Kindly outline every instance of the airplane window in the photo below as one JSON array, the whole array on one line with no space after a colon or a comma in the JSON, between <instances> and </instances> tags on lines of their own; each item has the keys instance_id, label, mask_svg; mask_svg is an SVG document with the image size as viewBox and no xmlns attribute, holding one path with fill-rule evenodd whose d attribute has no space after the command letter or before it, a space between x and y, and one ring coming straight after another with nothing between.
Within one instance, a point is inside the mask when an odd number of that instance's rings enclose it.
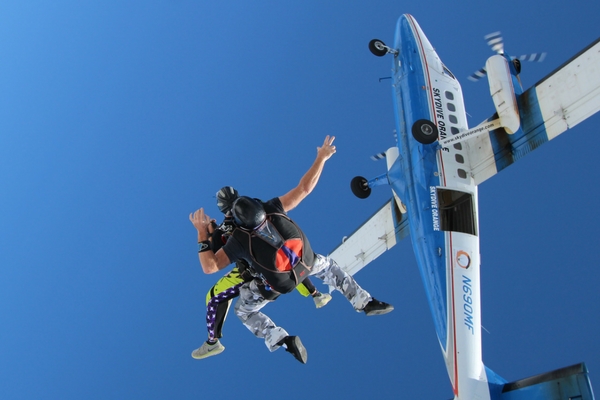
<instances>
[{"instance_id":1,"label":"airplane window","mask_svg":"<svg viewBox=\"0 0 600 400\"><path fill-rule=\"evenodd\" d=\"M454 146L454 148L458 150L462 150L462 144L460 143L455 143ZM459 133L457 132L455 133L454 131L453 134ZM458 129L457 130L458 132Z\"/></svg>"},{"instance_id":2,"label":"airplane window","mask_svg":"<svg viewBox=\"0 0 600 400\"><path fill-rule=\"evenodd\" d=\"M456 127L451 127L451 133L454 135L459 133L459 129Z\"/></svg>"},{"instance_id":3,"label":"airplane window","mask_svg":"<svg viewBox=\"0 0 600 400\"><path fill-rule=\"evenodd\" d=\"M458 163L464 163L464 157L462 155L458 154L457 155L456 153L455 158Z\"/></svg>"},{"instance_id":4,"label":"airplane window","mask_svg":"<svg viewBox=\"0 0 600 400\"><path fill-rule=\"evenodd\" d=\"M444 73L445 73L451 77L451 78L455 79L454 75L451 72L446 66L442 64L443 69Z\"/></svg>"},{"instance_id":5,"label":"airplane window","mask_svg":"<svg viewBox=\"0 0 600 400\"><path fill-rule=\"evenodd\" d=\"M458 169L458 171L457 171L460 178L466 179L467 177L466 171L465 171L462 169Z\"/></svg>"},{"instance_id":6,"label":"airplane window","mask_svg":"<svg viewBox=\"0 0 600 400\"><path fill-rule=\"evenodd\" d=\"M455 124L457 123L457 119L456 116L451 114L450 116L449 114L449 118L450 122Z\"/></svg>"},{"instance_id":7,"label":"airplane window","mask_svg":"<svg viewBox=\"0 0 600 400\"><path fill-rule=\"evenodd\" d=\"M452 92L448 91L446 91L445 94L446 98L450 100L454 100L454 96Z\"/></svg>"},{"instance_id":8,"label":"airplane window","mask_svg":"<svg viewBox=\"0 0 600 400\"><path fill-rule=\"evenodd\" d=\"M448 110L453 112L456 111L456 108L454 104L452 103L447 103L447 106Z\"/></svg>"},{"instance_id":9,"label":"airplane window","mask_svg":"<svg viewBox=\"0 0 600 400\"><path fill-rule=\"evenodd\" d=\"M440 226L442 230L465 233L473 235L476 235L476 229L473 203L471 194L454 190L437 188L440 217ZM459 170L459 177L461 171L466 175L464 170Z\"/></svg>"}]
</instances>

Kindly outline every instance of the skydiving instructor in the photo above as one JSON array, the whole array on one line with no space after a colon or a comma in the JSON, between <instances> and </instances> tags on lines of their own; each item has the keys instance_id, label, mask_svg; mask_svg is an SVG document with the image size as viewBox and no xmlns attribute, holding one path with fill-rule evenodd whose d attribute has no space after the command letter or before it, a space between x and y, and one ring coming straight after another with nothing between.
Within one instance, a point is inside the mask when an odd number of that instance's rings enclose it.
<instances>
[{"instance_id":1,"label":"skydiving instructor","mask_svg":"<svg viewBox=\"0 0 600 400\"><path fill-rule=\"evenodd\" d=\"M371 315L385 314L393 310L393 306L375 299L329 257L314 253L304 233L286 214L294 208L313 191L319 179L326 161L337 151L333 143L335 137L326 136L322 146L317 148L316 159L295 188L284 195L265 202L245 196L238 198L233 205L232 212L238 230L216 254L212 251L208 241L209 236L208 229L211 220L201 208L188 217L198 232L199 260L203 270L207 274L218 272L239 259L245 259L270 287L283 293L289 292L305 277L304 273L322 280L327 284L334 287L346 297L356 311ZM282 346L303 364L307 362L307 353L299 337L290 335L260 311L268 302L260 293L256 280L243 284L240 290L240 296L235 305L235 312L245 326L256 336L264 339L268 350L273 351ZM261 241L256 239L259 235L263 235L266 228L270 235L280 236L278 240L286 243L279 247L278 254L283 250L284 257L270 257L268 247L260 246ZM290 264L288 269L283 269L278 265L265 266L272 258L274 263L285 262ZM289 249L287 243L297 243L301 241L298 249ZM276 268L280 271L289 271L289 273L269 274ZM306 267L302 273L297 274L301 266Z\"/></svg>"}]
</instances>

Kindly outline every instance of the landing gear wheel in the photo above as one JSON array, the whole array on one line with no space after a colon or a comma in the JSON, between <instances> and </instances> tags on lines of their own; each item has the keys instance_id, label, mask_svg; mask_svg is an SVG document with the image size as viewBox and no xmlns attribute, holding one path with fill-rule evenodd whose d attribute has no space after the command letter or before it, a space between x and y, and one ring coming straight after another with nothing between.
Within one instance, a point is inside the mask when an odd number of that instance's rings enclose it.
<instances>
[{"instance_id":1,"label":"landing gear wheel","mask_svg":"<svg viewBox=\"0 0 600 400\"><path fill-rule=\"evenodd\" d=\"M381 40L377 39L374 39L369 42L369 50L376 56L381 57L387 54L387 48L385 44Z\"/></svg>"},{"instance_id":2,"label":"landing gear wheel","mask_svg":"<svg viewBox=\"0 0 600 400\"><path fill-rule=\"evenodd\" d=\"M430 144L434 142L438 139L438 129L430 120L420 119L415 122L412 127L412 133L414 138L419 142L423 144Z\"/></svg>"},{"instance_id":3,"label":"landing gear wheel","mask_svg":"<svg viewBox=\"0 0 600 400\"><path fill-rule=\"evenodd\" d=\"M354 195L361 199L366 199L371 193L371 189L368 185L368 181L364 177L358 176L353 178L351 182L351 189Z\"/></svg>"}]
</instances>

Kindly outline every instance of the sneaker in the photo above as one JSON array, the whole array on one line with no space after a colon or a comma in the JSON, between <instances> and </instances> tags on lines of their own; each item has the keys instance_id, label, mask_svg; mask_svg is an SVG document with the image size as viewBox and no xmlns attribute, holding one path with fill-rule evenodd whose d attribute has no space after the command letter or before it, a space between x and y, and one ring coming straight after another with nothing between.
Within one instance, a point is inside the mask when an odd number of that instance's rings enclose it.
<instances>
[{"instance_id":1,"label":"sneaker","mask_svg":"<svg viewBox=\"0 0 600 400\"><path fill-rule=\"evenodd\" d=\"M201 347L193 351L191 355L195 359L202 359L222 353L225 349L218 339L215 344L209 344L208 342L204 342Z\"/></svg>"},{"instance_id":2,"label":"sneaker","mask_svg":"<svg viewBox=\"0 0 600 400\"><path fill-rule=\"evenodd\" d=\"M384 302L379 301L373 298L366 305L363 310L367 316L380 315L388 313L394 310L393 306Z\"/></svg>"},{"instance_id":3,"label":"sneaker","mask_svg":"<svg viewBox=\"0 0 600 400\"><path fill-rule=\"evenodd\" d=\"M318 293L313 297L314 303L315 301L316 308L320 308L326 305L332 298L333 297L329 294Z\"/></svg>"},{"instance_id":4,"label":"sneaker","mask_svg":"<svg viewBox=\"0 0 600 400\"><path fill-rule=\"evenodd\" d=\"M283 340L278 343L286 344L286 351L290 353L299 361L305 365L307 361L307 352L300 339L298 336L286 336Z\"/></svg>"}]
</instances>

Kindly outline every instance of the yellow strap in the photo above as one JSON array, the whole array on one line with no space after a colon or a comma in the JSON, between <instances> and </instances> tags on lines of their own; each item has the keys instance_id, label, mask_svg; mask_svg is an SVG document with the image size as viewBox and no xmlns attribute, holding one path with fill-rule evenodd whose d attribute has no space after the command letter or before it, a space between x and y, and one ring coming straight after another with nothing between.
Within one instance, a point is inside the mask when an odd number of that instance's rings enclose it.
<instances>
[{"instance_id":1,"label":"yellow strap","mask_svg":"<svg viewBox=\"0 0 600 400\"><path fill-rule=\"evenodd\" d=\"M303 283L300 283L296 288L296 290L305 297L308 297L310 294L309 290L306 287Z\"/></svg>"}]
</instances>

